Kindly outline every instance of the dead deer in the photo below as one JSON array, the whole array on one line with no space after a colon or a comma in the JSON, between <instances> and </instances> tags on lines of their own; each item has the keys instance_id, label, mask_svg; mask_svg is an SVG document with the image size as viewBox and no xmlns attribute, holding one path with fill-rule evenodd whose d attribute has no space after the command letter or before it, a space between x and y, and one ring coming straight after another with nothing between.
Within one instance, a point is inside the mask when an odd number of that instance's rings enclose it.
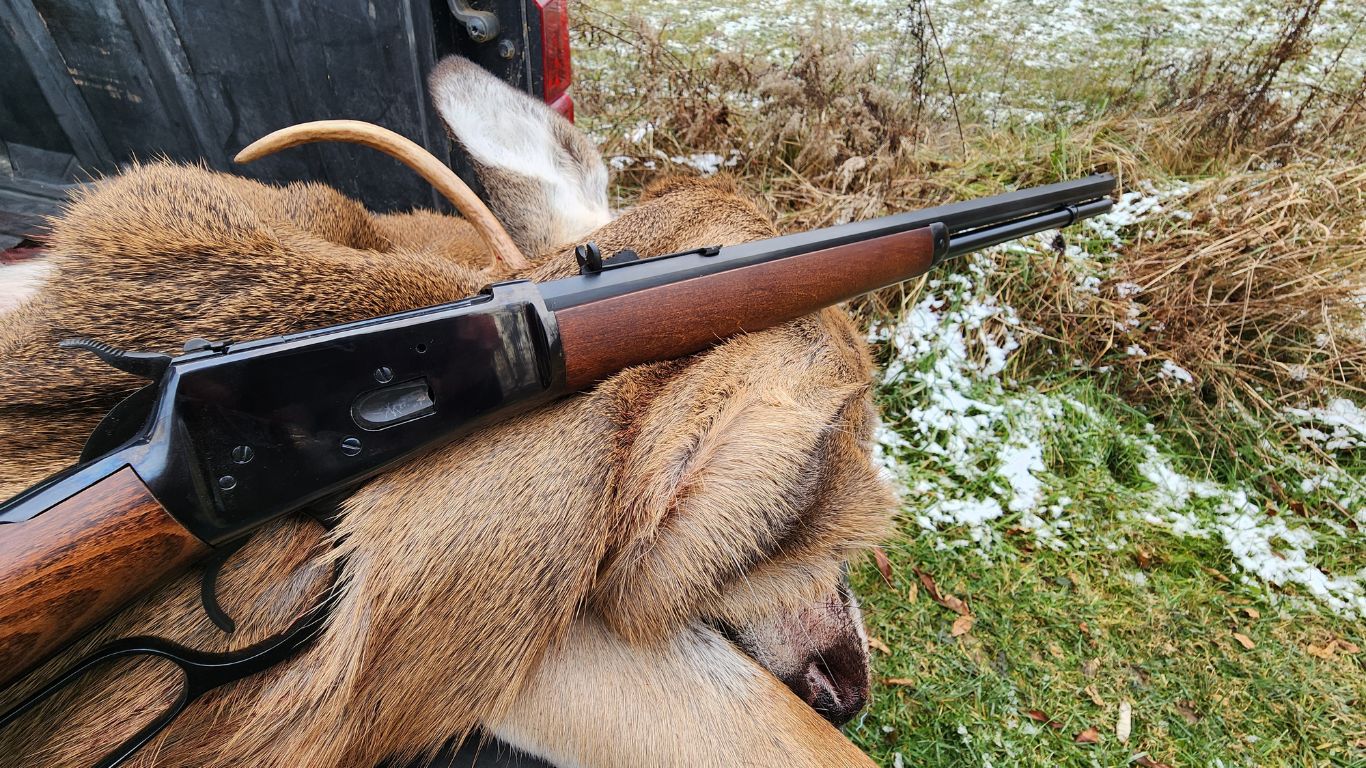
<instances>
[{"instance_id":1,"label":"dead deer","mask_svg":"<svg viewBox=\"0 0 1366 768\"><path fill-rule=\"evenodd\" d=\"M843 312L828 310L776 328L735 338L692 358L625 370L589 391L470 436L364 484L341 503L330 531L302 515L260 531L222 567L217 594L239 626L229 635L208 621L199 602L199 574L179 578L132 606L0 697L5 709L86 651L112 638L149 633L205 650L238 649L283 629L340 570L336 605L315 644L283 664L203 697L130 761L133 766L356 766L423 758L478 728L558 766L871 766L834 727L858 711L868 692L867 642L843 564L885 534L894 500L870 460L870 360L860 334ZM572 245L592 237L609 253L629 246L643 256L772 236L773 225L726 181L673 177L656 182L637 205L612 218L606 203L607 172L592 143L554 112L460 59L438 65L430 81L434 103L486 186L492 224L454 191L466 219L425 212L378 216L329 188L301 182L280 189L199 168L158 163L134 167L79 194L53 228L50 256L21 290L11 284L0 339L0 499L73 462L99 417L140 383L93 358L57 350L60 339L85 335L127 349L173 352L189 337L240 340L312 328L458 299L496 278L550 279L574 272ZM0 754L18 766L87 766L151 719L178 690L179 680L153 660L97 668L0 734ZM404 148L369 133L366 141L402 156ZM302 137L296 132L265 147L273 150Z\"/></svg>"}]
</instances>

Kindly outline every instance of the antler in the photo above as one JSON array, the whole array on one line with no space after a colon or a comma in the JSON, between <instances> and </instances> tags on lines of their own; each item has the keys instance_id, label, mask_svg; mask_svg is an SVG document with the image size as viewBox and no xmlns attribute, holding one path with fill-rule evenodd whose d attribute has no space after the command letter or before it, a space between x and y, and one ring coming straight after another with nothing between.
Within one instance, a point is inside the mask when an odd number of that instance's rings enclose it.
<instances>
[{"instance_id":1,"label":"antler","mask_svg":"<svg viewBox=\"0 0 1366 768\"><path fill-rule=\"evenodd\" d=\"M351 120L324 120L302 123L277 130L255 141L240 151L234 159L239 163L246 163L301 144L323 141L338 141L362 144L390 155L417 173L441 193L474 227L493 255L494 265L499 261L512 270L528 269L531 264L513 242L501 224L488 208L452 170L416 143L390 130L367 122Z\"/></svg>"}]
</instances>

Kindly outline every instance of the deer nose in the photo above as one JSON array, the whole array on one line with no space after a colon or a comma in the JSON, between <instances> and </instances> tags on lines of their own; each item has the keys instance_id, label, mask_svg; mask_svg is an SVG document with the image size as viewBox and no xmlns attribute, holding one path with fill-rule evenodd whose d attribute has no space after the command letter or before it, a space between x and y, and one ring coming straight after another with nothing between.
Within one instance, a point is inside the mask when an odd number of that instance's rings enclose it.
<instances>
[{"instance_id":1,"label":"deer nose","mask_svg":"<svg viewBox=\"0 0 1366 768\"><path fill-rule=\"evenodd\" d=\"M859 648L847 648L837 645L812 655L797 677L783 681L817 712L834 725L841 726L851 720L869 701L870 687L866 657Z\"/></svg>"}]
</instances>

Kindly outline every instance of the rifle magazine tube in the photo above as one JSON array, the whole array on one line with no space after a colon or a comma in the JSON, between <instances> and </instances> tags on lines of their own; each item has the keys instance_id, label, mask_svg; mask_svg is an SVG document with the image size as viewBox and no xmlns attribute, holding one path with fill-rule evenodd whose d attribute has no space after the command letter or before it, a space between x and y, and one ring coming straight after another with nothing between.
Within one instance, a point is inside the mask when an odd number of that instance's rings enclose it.
<instances>
[{"instance_id":1,"label":"rifle magazine tube","mask_svg":"<svg viewBox=\"0 0 1366 768\"><path fill-rule=\"evenodd\" d=\"M1107 212L1113 207L1113 203L1108 197L1096 201L1068 207L1064 209L1036 215L994 226L988 226L952 235L948 247L942 255L936 258L936 264L949 259L1050 229L1066 227L1078 221Z\"/></svg>"}]
</instances>

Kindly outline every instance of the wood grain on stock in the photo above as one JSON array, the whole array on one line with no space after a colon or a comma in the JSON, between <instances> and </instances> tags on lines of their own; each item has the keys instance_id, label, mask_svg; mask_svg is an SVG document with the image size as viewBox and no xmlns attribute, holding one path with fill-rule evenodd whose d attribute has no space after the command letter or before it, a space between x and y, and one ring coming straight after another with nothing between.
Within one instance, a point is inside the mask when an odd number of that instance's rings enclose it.
<instances>
[{"instance_id":1,"label":"wood grain on stock","mask_svg":"<svg viewBox=\"0 0 1366 768\"><path fill-rule=\"evenodd\" d=\"M0 525L0 685L7 683L171 573L182 571L209 548L173 519L150 494L131 467L124 467L75 497L71 497L26 522Z\"/></svg>"},{"instance_id":2,"label":"wood grain on stock","mask_svg":"<svg viewBox=\"0 0 1366 768\"><path fill-rule=\"evenodd\" d=\"M761 330L923 273L931 266L934 240L928 227L722 272L560 310L556 314L566 362L567 385L573 390L582 389L626 367L648 361L672 359L696 352L737 333Z\"/></svg>"}]
</instances>

